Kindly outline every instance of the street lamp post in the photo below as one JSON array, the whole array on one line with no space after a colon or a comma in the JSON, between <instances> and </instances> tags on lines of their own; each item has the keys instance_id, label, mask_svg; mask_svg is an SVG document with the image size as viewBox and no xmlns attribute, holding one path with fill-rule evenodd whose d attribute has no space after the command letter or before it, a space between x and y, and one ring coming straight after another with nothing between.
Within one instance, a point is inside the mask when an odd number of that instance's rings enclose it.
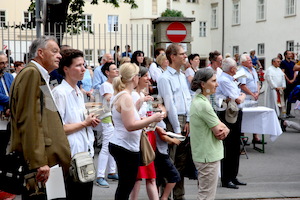
<instances>
[{"instance_id":1,"label":"street lamp post","mask_svg":"<svg viewBox=\"0 0 300 200\"><path fill-rule=\"evenodd\" d=\"M36 37L39 38L41 37L41 24L42 22L40 14L41 6L40 0L36 0L36 6L35 4L36 10L35 16L36 18Z\"/></svg>"}]
</instances>

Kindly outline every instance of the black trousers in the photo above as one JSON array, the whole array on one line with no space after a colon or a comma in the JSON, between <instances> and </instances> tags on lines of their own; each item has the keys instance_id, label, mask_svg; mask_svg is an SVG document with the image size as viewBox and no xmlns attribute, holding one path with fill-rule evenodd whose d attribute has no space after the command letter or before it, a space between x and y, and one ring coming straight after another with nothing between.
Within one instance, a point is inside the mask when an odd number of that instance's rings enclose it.
<instances>
[{"instance_id":1,"label":"black trousers","mask_svg":"<svg viewBox=\"0 0 300 200\"><path fill-rule=\"evenodd\" d=\"M290 84L286 83L286 89L284 91L284 98L286 102L286 114L289 115L291 110L291 104L292 104L289 100L288 102L288 98L293 89L296 87L296 84Z\"/></svg>"},{"instance_id":2,"label":"black trousers","mask_svg":"<svg viewBox=\"0 0 300 200\"><path fill-rule=\"evenodd\" d=\"M10 121L7 125L7 129L5 130L0 130L0 157L6 155L6 152L9 141L10 140L11 130Z\"/></svg>"},{"instance_id":3,"label":"black trousers","mask_svg":"<svg viewBox=\"0 0 300 200\"><path fill-rule=\"evenodd\" d=\"M132 152L120 146L115 145L111 143L109 143L109 151L114 158L116 162L117 165L119 178L118 185L115 195L115 200L128 200L131 192L135 184L138 172L138 168L140 163L140 152Z\"/></svg>"},{"instance_id":4,"label":"black trousers","mask_svg":"<svg viewBox=\"0 0 300 200\"><path fill-rule=\"evenodd\" d=\"M90 200L92 199L93 187L93 181L85 183L81 183L73 181L73 178L69 176L68 178L67 176L66 184L67 200L79 199L86 200Z\"/></svg>"},{"instance_id":5,"label":"black trousers","mask_svg":"<svg viewBox=\"0 0 300 200\"><path fill-rule=\"evenodd\" d=\"M239 111L238 117L236 123L232 124L231 123L227 123L225 119L225 111L217 112L220 119L230 130L230 132L227 137L223 142L224 148L224 159L221 160L221 182L225 184L236 179L238 172L239 168L240 148L241 125L242 119L242 111Z\"/></svg>"}]
</instances>

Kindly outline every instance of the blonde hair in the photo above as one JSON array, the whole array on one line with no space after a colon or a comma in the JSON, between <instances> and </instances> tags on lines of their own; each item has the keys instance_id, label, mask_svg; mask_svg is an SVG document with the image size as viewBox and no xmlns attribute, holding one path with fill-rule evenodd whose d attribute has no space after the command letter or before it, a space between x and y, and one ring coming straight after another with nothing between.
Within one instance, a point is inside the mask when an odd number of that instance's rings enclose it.
<instances>
[{"instance_id":1,"label":"blonde hair","mask_svg":"<svg viewBox=\"0 0 300 200\"><path fill-rule=\"evenodd\" d=\"M158 56L157 55L156 62L161 66L164 60L167 60L167 57L164 55L162 54Z\"/></svg>"},{"instance_id":2,"label":"blonde hair","mask_svg":"<svg viewBox=\"0 0 300 200\"><path fill-rule=\"evenodd\" d=\"M127 62L131 62L131 61L130 57L122 57L120 61L120 65L121 65Z\"/></svg>"},{"instance_id":3,"label":"blonde hair","mask_svg":"<svg viewBox=\"0 0 300 200\"><path fill-rule=\"evenodd\" d=\"M126 84L130 82L134 77L134 76L138 75L139 71L139 67L135 64L133 63L125 63L121 65L119 69L119 76L114 78L113 81L113 86L115 93L116 94L125 89L126 88Z\"/></svg>"}]
</instances>

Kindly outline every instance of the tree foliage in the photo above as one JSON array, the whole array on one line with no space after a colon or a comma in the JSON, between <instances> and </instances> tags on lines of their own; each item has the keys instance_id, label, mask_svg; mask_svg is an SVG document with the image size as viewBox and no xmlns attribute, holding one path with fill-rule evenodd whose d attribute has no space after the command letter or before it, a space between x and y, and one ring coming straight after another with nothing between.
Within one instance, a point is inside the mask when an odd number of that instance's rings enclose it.
<instances>
[{"instance_id":1,"label":"tree foliage","mask_svg":"<svg viewBox=\"0 0 300 200\"><path fill-rule=\"evenodd\" d=\"M161 15L161 17L184 17L183 13L180 11L172 9L173 10L169 9L166 9Z\"/></svg>"},{"instance_id":2,"label":"tree foliage","mask_svg":"<svg viewBox=\"0 0 300 200\"><path fill-rule=\"evenodd\" d=\"M85 0L62 0L62 4L52 5L47 5L48 9L47 12L46 22L48 23L55 24L67 24L67 31L71 33L79 33L79 30L75 27L81 27L82 23L81 19L84 11L84 7L86 2ZM133 9L138 7L135 1L136 0L122 0L124 1L116 0L102 0L102 2L111 4L115 7L120 7L120 2L126 3L130 5L131 5L132 10ZM35 4L36 0L30 0L31 4L27 11L30 11L35 12ZM93 5L98 5L98 4L101 0L92 0L91 3Z\"/></svg>"}]
</instances>

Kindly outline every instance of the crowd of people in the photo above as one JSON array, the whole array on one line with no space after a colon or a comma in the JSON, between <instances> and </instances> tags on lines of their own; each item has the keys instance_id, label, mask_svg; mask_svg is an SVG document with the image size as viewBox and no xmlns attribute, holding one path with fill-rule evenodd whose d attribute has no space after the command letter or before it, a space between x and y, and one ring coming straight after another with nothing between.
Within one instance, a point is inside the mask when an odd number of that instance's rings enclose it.
<instances>
[{"instance_id":1,"label":"crowd of people","mask_svg":"<svg viewBox=\"0 0 300 200\"><path fill-rule=\"evenodd\" d=\"M30 170L36 170L36 181L46 183L50 175L50 168L58 164L63 168L67 199L92 199L92 195L94 182L80 183L75 181L69 173L71 158L79 152L89 152L90 157L95 158L95 147L101 147L98 159L95 184L106 189L110 186L107 179L117 180L118 184L115 194L115 200L126 199L137 200L142 180L146 179L146 189L149 199L154 200L181 200L185 199L184 177L198 180L198 190L197 199L214 199L220 171L222 187L237 189L248 184L237 179L241 149L241 137L242 108L251 105L256 105L262 89L261 71L263 67L252 48L249 53L237 54L232 58L226 54L224 59L219 51L210 51L207 66L200 66L200 55L196 53L187 55L183 47L174 43L166 48L155 49L154 58L146 57L142 49L132 52L129 45L125 45L125 52L121 53L118 45L114 46L115 54L105 53L98 61L100 65L93 69L85 62L83 52L67 45L59 46L55 37L44 36L33 41L30 47L28 57L30 63L15 61L13 74L6 70L11 59L9 54L0 53L0 65L1 80L0 84L1 138L1 157L9 151L17 151L22 152ZM288 119L294 117L291 113L291 106L294 98L290 98L300 81L298 74L300 63L294 60L293 52L286 50L283 59L278 56L272 59L271 66L264 70L264 106L274 109L279 119L283 130L287 127L300 128ZM142 130L146 132L150 143L156 155L155 160L146 166L142 166L140 158L140 142ZM86 105L92 102L106 110L105 115L99 115L88 110ZM45 187L43 192L33 195L27 192L22 193L22 199L46 199ZM253 144L267 144L253 132ZM169 136L170 132L184 138ZM238 71L241 76L236 78Z\"/></svg>"}]
</instances>

